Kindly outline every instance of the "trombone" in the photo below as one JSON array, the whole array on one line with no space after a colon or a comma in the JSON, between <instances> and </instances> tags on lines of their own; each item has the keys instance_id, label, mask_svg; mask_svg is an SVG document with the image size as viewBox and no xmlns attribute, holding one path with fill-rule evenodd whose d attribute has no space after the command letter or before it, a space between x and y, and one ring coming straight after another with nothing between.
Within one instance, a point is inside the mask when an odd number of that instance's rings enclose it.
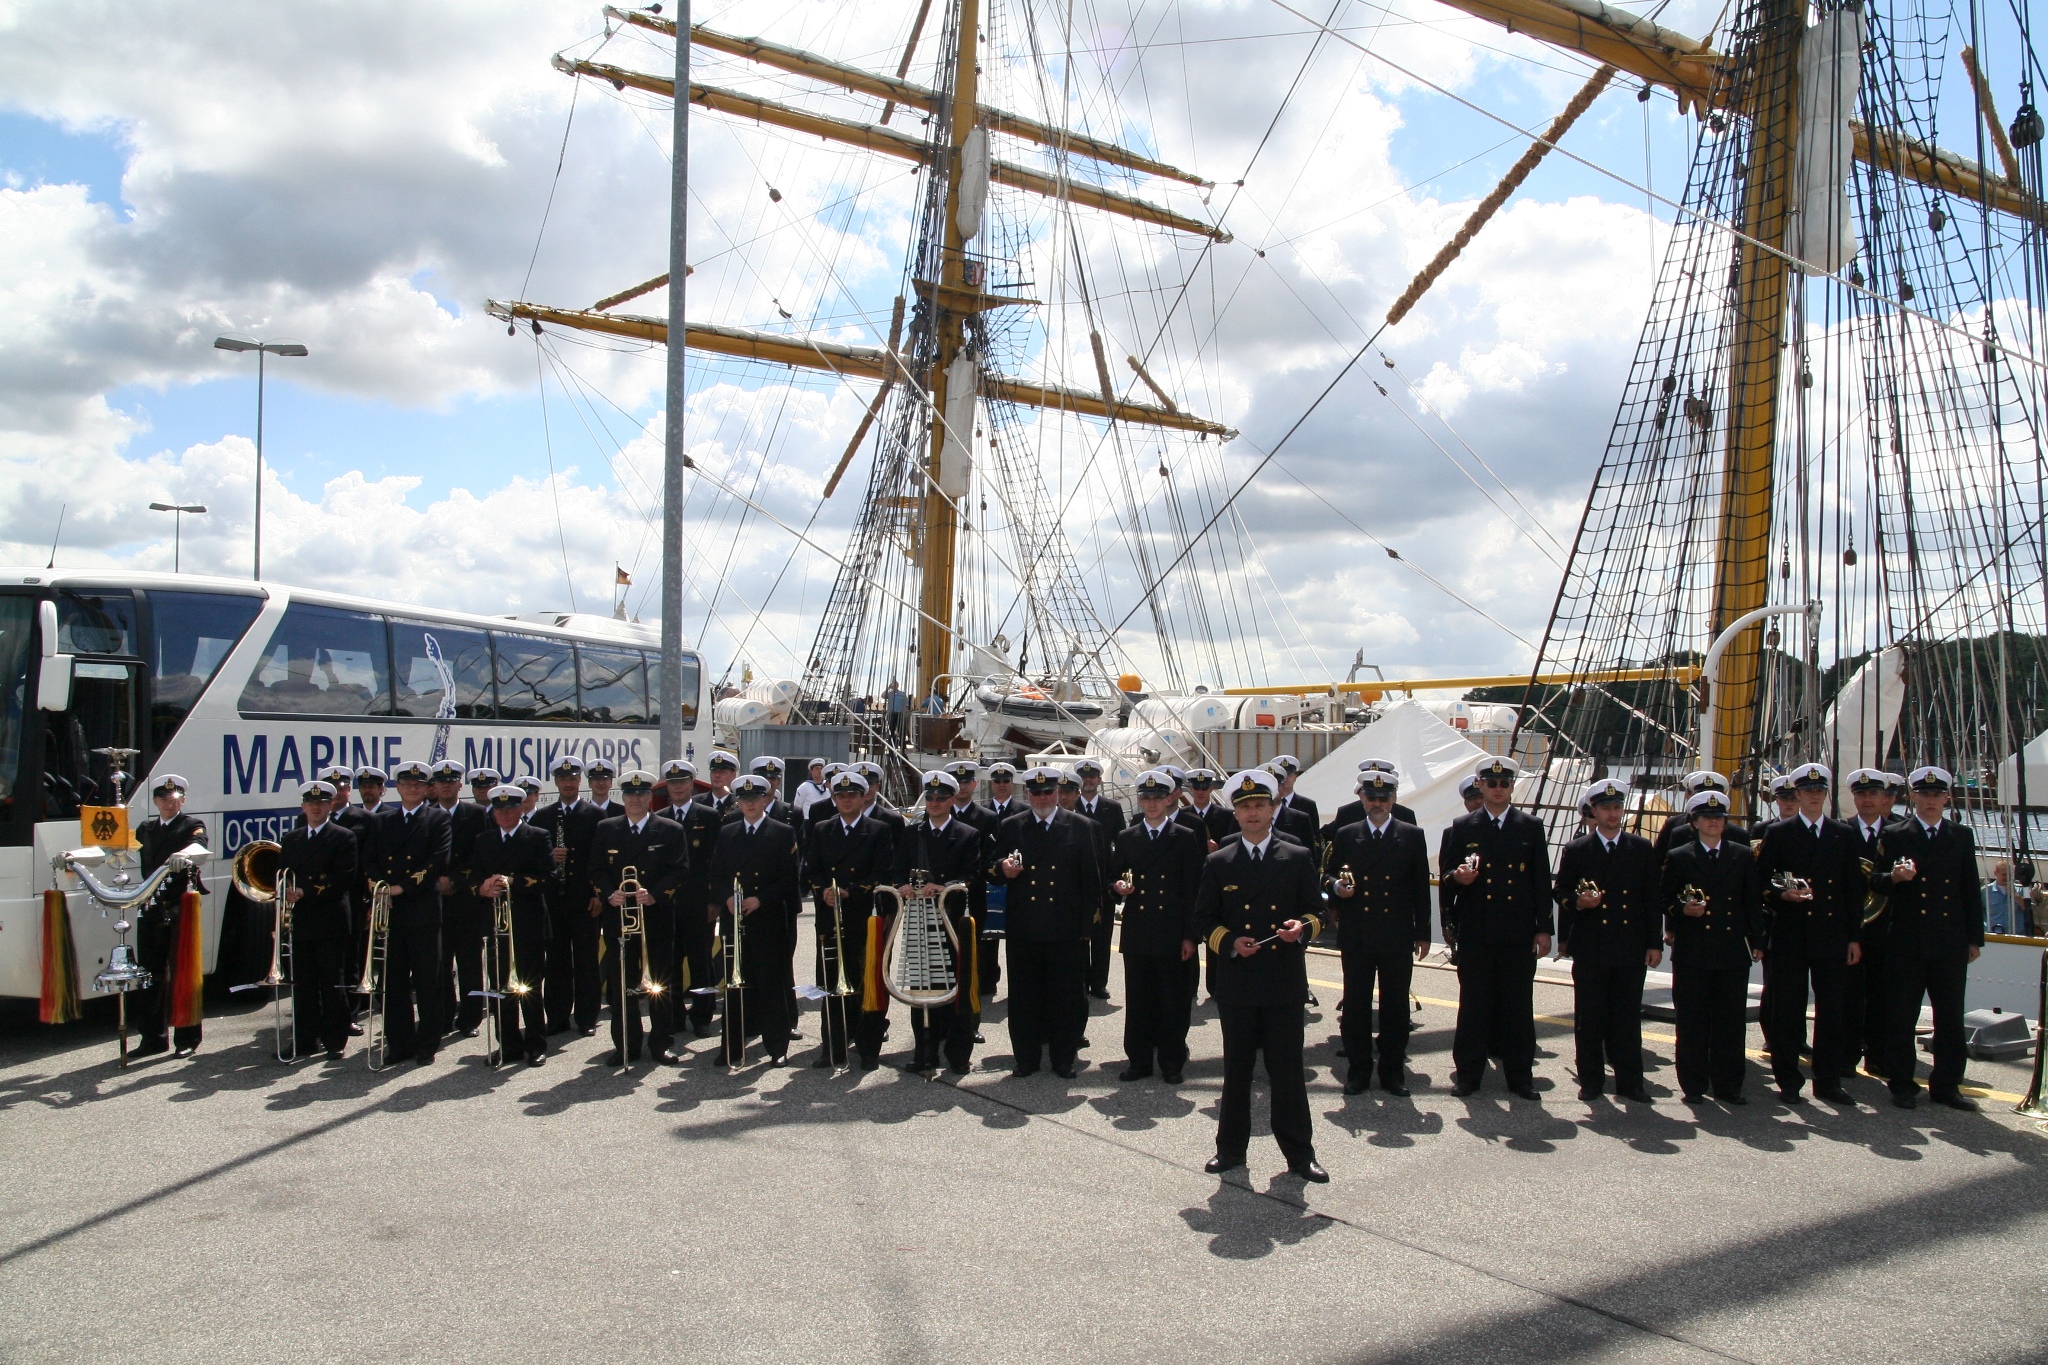
<instances>
[{"instance_id":1,"label":"trombone","mask_svg":"<svg viewBox=\"0 0 2048 1365\"><path fill-rule=\"evenodd\" d=\"M736 1067L743 1061L746 1041L744 993L746 985L744 974L744 887L738 875L733 879L730 906L730 930L725 934L721 948L723 975L720 987L725 1060L729 1068Z\"/></svg>"},{"instance_id":2,"label":"trombone","mask_svg":"<svg viewBox=\"0 0 2048 1365\"><path fill-rule=\"evenodd\" d=\"M368 934L362 973L354 992L367 998L364 1028L365 1055L370 1069L379 1072L388 1066L388 1045L383 1023L387 974L390 904L395 889L387 881L377 880L370 883Z\"/></svg>"},{"instance_id":3,"label":"trombone","mask_svg":"<svg viewBox=\"0 0 2048 1365\"><path fill-rule=\"evenodd\" d=\"M622 867L617 889L620 894L617 973L618 989L616 1011L621 1067L630 1063L628 1010L637 1014L638 1006L634 997L644 993L647 979L644 911L637 898L642 888L636 864ZM627 961L629 937L641 940L642 987L629 989Z\"/></svg>"},{"instance_id":4,"label":"trombone","mask_svg":"<svg viewBox=\"0 0 2048 1365\"><path fill-rule=\"evenodd\" d=\"M483 1028L487 1063L494 1067L504 1065L504 1026L497 1016L503 1001L509 998L516 1002L512 1014L514 1031L520 1029L522 1016L519 1005L531 991L530 985L521 978L518 968L515 923L510 882L492 898L493 919L484 964L487 977L484 988L470 993L486 1000Z\"/></svg>"},{"instance_id":5,"label":"trombone","mask_svg":"<svg viewBox=\"0 0 2048 1365\"><path fill-rule=\"evenodd\" d=\"M275 1057L282 1063L297 1061L295 984L292 978L293 946L293 921L290 893L293 881L290 873L277 867L282 845L270 840L252 840L238 851L231 868L231 882L235 889L252 902L273 906L273 951L269 969L262 979L231 988L234 993L268 986L273 996ZM286 1001L291 1001L292 1031L286 1034Z\"/></svg>"},{"instance_id":6,"label":"trombone","mask_svg":"<svg viewBox=\"0 0 2048 1365\"><path fill-rule=\"evenodd\" d=\"M820 1001L821 1025L825 1035L825 1055L828 1061L832 1058L833 1021L836 1016L842 1063L850 1036L846 998L857 994L856 988L848 981L842 915L845 894L834 877L830 882L831 904L821 897L818 906L820 917L830 915L831 933L829 940L825 935L822 920L817 933L817 985L798 988L800 997Z\"/></svg>"}]
</instances>

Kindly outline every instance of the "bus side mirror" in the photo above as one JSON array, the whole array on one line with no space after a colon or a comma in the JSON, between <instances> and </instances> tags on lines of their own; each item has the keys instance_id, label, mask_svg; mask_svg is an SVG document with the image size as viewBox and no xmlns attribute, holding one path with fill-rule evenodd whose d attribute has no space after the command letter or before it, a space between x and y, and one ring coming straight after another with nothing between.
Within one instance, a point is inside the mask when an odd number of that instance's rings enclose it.
<instances>
[{"instance_id":1,"label":"bus side mirror","mask_svg":"<svg viewBox=\"0 0 2048 1365\"><path fill-rule=\"evenodd\" d=\"M70 708L73 674L73 656L57 652L58 624L56 603L47 600L39 603L39 619L42 653L38 683L38 706L45 711L64 711Z\"/></svg>"}]
</instances>

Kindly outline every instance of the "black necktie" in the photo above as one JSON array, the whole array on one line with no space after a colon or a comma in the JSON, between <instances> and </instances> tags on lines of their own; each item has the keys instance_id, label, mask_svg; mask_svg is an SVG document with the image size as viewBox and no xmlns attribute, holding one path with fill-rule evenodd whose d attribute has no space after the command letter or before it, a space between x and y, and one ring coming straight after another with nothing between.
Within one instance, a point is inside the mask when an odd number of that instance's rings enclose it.
<instances>
[{"instance_id":1,"label":"black necktie","mask_svg":"<svg viewBox=\"0 0 2048 1365\"><path fill-rule=\"evenodd\" d=\"M1256 864L1262 861L1262 849L1255 847L1251 850L1251 861Z\"/></svg>"},{"instance_id":2,"label":"black necktie","mask_svg":"<svg viewBox=\"0 0 2048 1365\"><path fill-rule=\"evenodd\" d=\"M1379 827L1373 827L1373 838L1377 841L1382 837L1383 829Z\"/></svg>"},{"instance_id":3,"label":"black necktie","mask_svg":"<svg viewBox=\"0 0 2048 1365\"><path fill-rule=\"evenodd\" d=\"M1150 838L1156 842L1160 834L1160 829L1150 829Z\"/></svg>"}]
</instances>

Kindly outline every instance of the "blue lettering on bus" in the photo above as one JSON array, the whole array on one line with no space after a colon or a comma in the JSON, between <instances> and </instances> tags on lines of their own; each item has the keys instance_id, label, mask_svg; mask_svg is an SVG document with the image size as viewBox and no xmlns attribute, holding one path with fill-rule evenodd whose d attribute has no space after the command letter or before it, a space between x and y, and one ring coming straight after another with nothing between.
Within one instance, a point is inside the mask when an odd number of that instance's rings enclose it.
<instances>
[{"instance_id":1,"label":"blue lettering on bus","mask_svg":"<svg viewBox=\"0 0 2048 1365\"><path fill-rule=\"evenodd\" d=\"M286 789L288 777L294 789L306 780L301 764L296 736L288 734L283 738L270 789L276 791Z\"/></svg>"},{"instance_id":2,"label":"blue lettering on bus","mask_svg":"<svg viewBox=\"0 0 2048 1365\"><path fill-rule=\"evenodd\" d=\"M404 737L401 733L383 736L384 761L381 765L388 771L401 761L399 750Z\"/></svg>"},{"instance_id":3,"label":"blue lettering on bus","mask_svg":"<svg viewBox=\"0 0 2048 1365\"><path fill-rule=\"evenodd\" d=\"M243 764L241 746L236 734L225 734L223 741L223 793L258 791L268 791L267 737L259 734L251 738L247 764Z\"/></svg>"},{"instance_id":4,"label":"blue lettering on bus","mask_svg":"<svg viewBox=\"0 0 2048 1365\"><path fill-rule=\"evenodd\" d=\"M326 735L315 735L310 738L308 752L309 767L316 775L332 764L335 748L333 740Z\"/></svg>"},{"instance_id":5,"label":"blue lettering on bus","mask_svg":"<svg viewBox=\"0 0 2048 1365\"><path fill-rule=\"evenodd\" d=\"M258 840L281 842L282 836L292 828L299 813L298 808L282 808L269 810L232 812L223 817L224 852L231 856L248 843Z\"/></svg>"}]
</instances>

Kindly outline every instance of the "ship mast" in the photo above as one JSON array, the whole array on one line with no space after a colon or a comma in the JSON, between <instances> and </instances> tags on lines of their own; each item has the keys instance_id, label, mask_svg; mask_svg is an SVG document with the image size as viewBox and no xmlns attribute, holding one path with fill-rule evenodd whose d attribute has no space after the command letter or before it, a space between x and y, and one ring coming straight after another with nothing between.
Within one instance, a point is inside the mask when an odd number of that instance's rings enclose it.
<instances>
[{"instance_id":1,"label":"ship mast","mask_svg":"<svg viewBox=\"0 0 2048 1365\"><path fill-rule=\"evenodd\" d=\"M1792 269L1780 254L1761 245L1784 241L1798 116L1797 63L1806 7L1803 0L1768 0L1751 69L1736 81L1739 103L1734 113L1749 125L1748 164L1743 168L1737 219L1745 236L1735 243L1735 305L1729 361L1728 437L1723 458L1719 536L1715 546L1709 640L1746 614L1766 605L1774 497L1773 483L1788 313L1794 294ZM1711 679L1716 723L1711 755L1700 755L1703 765L1733 776L1748 762L1756 718L1764 622L1747 627L1724 652L1717 678Z\"/></svg>"},{"instance_id":2,"label":"ship mast","mask_svg":"<svg viewBox=\"0 0 2048 1365\"><path fill-rule=\"evenodd\" d=\"M918 685L914 697L921 700L952 666L956 548L959 534L959 503L967 494L975 418L972 388L977 370L970 352L954 373L966 342L964 314L952 306L953 301L980 295L980 280L969 280L963 209L978 231L984 204L963 202L962 191L972 144L978 144L985 169L986 133L980 131L977 105L979 0L956 0L952 98L948 118L950 166L945 202L940 286L932 296L937 349L929 386L932 419L918 552L921 594L917 657ZM985 175L979 182L979 195L986 197ZM963 383L970 392L956 393L955 383Z\"/></svg>"}]
</instances>

